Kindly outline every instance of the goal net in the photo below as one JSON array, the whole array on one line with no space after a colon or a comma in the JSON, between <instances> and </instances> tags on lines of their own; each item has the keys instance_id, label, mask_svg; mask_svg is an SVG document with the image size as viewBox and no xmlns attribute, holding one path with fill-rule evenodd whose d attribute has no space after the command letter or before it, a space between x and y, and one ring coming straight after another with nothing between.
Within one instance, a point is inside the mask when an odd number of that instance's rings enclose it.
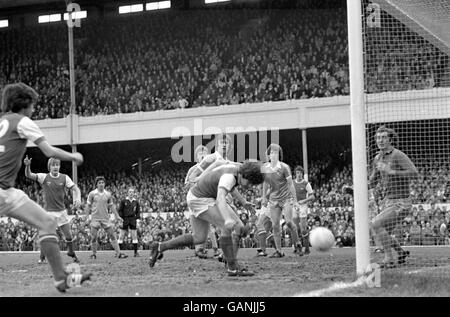
<instances>
[{"instance_id":1,"label":"goal net","mask_svg":"<svg viewBox=\"0 0 450 317\"><path fill-rule=\"evenodd\" d=\"M370 255L371 263L387 263L387 268L411 270L437 271L450 265L450 92L450 0L386 0L374 1L362 0L364 80L364 97L366 120L366 139L369 181Z\"/></svg>"}]
</instances>

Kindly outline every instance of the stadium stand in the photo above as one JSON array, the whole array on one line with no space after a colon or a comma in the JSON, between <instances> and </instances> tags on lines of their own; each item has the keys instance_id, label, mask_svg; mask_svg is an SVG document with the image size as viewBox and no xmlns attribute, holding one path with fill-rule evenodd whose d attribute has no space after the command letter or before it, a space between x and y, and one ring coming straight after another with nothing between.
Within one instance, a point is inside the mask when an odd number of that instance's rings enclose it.
<instances>
[{"instance_id":1,"label":"stadium stand","mask_svg":"<svg viewBox=\"0 0 450 317\"><path fill-rule=\"evenodd\" d=\"M194 107L225 105L332 96L349 94L345 12L341 9L331 10L258 10L254 9L232 10L219 10L178 11L167 12L149 17L89 19L75 32L76 66L77 85L76 89L77 113L82 116L89 116ZM0 31L0 46L5 48L0 51L0 87L8 82L22 81L37 89L41 95L33 119L62 118L69 113L69 83L67 49L67 33L62 25L47 25L14 30ZM372 45L378 48L369 57L377 67L372 69L368 77L368 92L394 91L438 87L449 83L438 76L449 72L438 71L450 67L447 59L437 50L425 44L414 44L399 33L389 44L415 53L416 59L408 61L387 54L388 49L381 45ZM427 65L428 72L416 75L417 64Z\"/></svg>"}]
</instances>

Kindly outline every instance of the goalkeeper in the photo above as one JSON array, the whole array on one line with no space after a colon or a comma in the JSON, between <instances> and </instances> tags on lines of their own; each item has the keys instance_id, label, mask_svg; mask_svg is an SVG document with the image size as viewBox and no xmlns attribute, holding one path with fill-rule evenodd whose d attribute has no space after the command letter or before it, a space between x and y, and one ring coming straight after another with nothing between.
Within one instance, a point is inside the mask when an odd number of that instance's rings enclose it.
<instances>
[{"instance_id":1,"label":"goalkeeper","mask_svg":"<svg viewBox=\"0 0 450 317\"><path fill-rule=\"evenodd\" d=\"M406 154L394 147L394 143L397 136L394 130L381 125L376 132L376 143L380 151L375 157L373 161L372 171L369 178L370 195L373 196L373 189L379 182L383 189L384 195L381 205L381 212L371 220L371 228L383 246L385 258L380 267L389 268L395 267L398 264L404 264L410 252L403 250L396 238L390 236L390 232L395 228L396 224L402 221L410 212L412 205L409 188L410 180L417 177L418 173L417 169L414 164ZM395 263L392 253L392 247L399 254Z\"/></svg>"}]
</instances>

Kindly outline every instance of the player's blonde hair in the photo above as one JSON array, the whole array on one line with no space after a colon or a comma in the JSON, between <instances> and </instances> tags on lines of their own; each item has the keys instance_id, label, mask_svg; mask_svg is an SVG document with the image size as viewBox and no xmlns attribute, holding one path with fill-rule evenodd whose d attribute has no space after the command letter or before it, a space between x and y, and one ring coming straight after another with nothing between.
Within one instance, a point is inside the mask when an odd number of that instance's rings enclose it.
<instances>
[{"instance_id":1,"label":"player's blonde hair","mask_svg":"<svg viewBox=\"0 0 450 317\"><path fill-rule=\"evenodd\" d=\"M49 172L51 167L51 165L55 162L57 162L61 163L61 160L57 158L51 157L48 160L47 166Z\"/></svg>"}]
</instances>

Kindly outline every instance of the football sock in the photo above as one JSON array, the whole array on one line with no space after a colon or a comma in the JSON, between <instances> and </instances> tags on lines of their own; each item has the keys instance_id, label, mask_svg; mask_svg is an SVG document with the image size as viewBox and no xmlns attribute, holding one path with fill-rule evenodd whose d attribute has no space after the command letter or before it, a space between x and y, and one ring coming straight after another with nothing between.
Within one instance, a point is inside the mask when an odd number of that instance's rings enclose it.
<instances>
[{"instance_id":1,"label":"football sock","mask_svg":"<svg viewBox=\"0 0 450 317\"><path fill-rule=\"evenodd\" d=\"M185 234L180 236L179 236L166 242L163 242L159 244L159 251L163 252L164 251L170 249L175 249L181 247L188 246L192 246L194 241L192 234Z\"/></svg>"},{"instance_id":2,"label":"football sock","mask_svg":"<svg viewBox=\"0 0 450 317\"><path fill-rule=\"evenodd\" d=\"M94 255L95 253L96 255L98 246L97 244L97 240L92 240L91 244L91 248Z\"/></svg>"},{"instance_id":3,"label":"football sock","mask_svg":"<svg viewBox=\"0 0 450 317\"><path fill-rule=\"evenodd\" d=\"M305 235L304 234L302 238L303 242L302 243L305 248L305 250L309 250L309 232L307 233Z\"/></svg>"},{"instance_id":4,"label":"football sock","mask_svg":"<svg viewBox=\"0 0 450 317\"><path fill-rule=\"evenodd\" d=\"M273 234L274 238L275 245L275 249L281 252L281 245L282 247L281 240L281 228L274 226Z\"/></svg>"},{"instance_id":5,"label":"football sock","mask_svg":"<svg viewBox=\"0 0 450 317\"><path fill-rule=\"evenodd\" d=\"M232 238L234 254L234 258L237 258L237 254L239 249L240 239L240 235L233 233L232 234Z\"/></svg>"},{"instance_id":6,"label":"football sock","mask_svg":"<svg viewBox=\"0 0 450 317\"><path fill-rule=\"evenodd\" d=\"M260 249L264 251L266 250L266 245L267 233L266 231L262 231L258 233L259 247Z\"/></svg>"},{"instance_id":7,"label":"football sock","mask_svg":"<svg viewBox=\"0 0 450 317\"><path fill-rule=\"evenodd\" d=\"M298 237L297 228L293 222L288 222L287 225L291 232L292 242L294 246L296 246L298 242L299 238Z\"/></svg>"},{"instance_id":8,"label":"football sock","mask_svg":"<svg viewBox=\"0 0 450 317\"><path fill-rule=\"evenodd\" d=\"M58 243L58 239L56 235L48 234L39 236L39 241L41 248L42 252L47 259L51 267L53 274L55 280L58 281L66 279L67 274L64 269L62 261L60 254L59 244Z\"/></svg>"},{"instance_id":9,"label":"football sock","mask_svg":"<svg viewBox=\"0 0 450 317\"><path fill-rule=\"evenodd\" d=\"M210 231L209 236L210 237L213 249L216 250L218 249L218 245L216 236L214 232Z\"/></svg>"},{"instance_id":10,"label":"football sock","mask_svg":"<svg viewBox=\"0 0 450 317\"><path fill-rule=\"evenodd\" d=\"M68 253L72 253L70 254L74 253L73 247L73 243L72 239L68 240L70 239L66 239L66 244L68 248Z\"/></svg>"},{"instance_id":11,"label":"football sock","mask_svg":"<svg viewBox=\"0 0 450 317\"><path fill-rule=\"evenodd\" d=\"M133 243L134 254L135 253L136 254L138 250L138 243Z\"/></svg>"},{"instance_id":12,"label":"football sock","mask_svg":"<svg viewBox=\"0 0 450 317\"><path fill-rule=\"evenodd\" d=\"M234 250L232 238L229 236L227 237L221 237L220 240L220 245L228 265L229 269L233 270L237 269L237 262L235 257L234 256Z\"/></svg>"},{"instance_id":13,"label":"football sock","mask_svg":"<svg viewBox=\"0 0 450 317\"><path fill-rule=\"evenodd\" d=\"M112 245L116 253L116 255L120 254L121 247L120 249L118 242L118 241L114 239L115 240L111 239L110 242L111 240L111 245Z\"/></svg>"}]
</instances>

